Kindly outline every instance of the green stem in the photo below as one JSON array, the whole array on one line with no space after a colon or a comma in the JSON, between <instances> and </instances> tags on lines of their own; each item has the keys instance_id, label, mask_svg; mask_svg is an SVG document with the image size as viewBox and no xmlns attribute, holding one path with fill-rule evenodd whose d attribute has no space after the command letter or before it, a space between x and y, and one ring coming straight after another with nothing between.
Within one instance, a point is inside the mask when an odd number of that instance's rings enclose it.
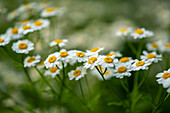
<instances>
[{"instance_id":1,"label":"green stem","mask_svg":"<svg viewBox=\"0 0 170 113\"><path fill-rule=\"evenodd\" d=\"M91 95L91 91L90 87L87 76L85 76L85 81L88 89L89 95Z\"/></svg>"},{"instance_id":2,"label":"green stem","mask_svg":"<svg viewBox=\"0 0 170 113\"><path fill-rule=\"evenodd\" d=\"M56 94L57 96L58 94L50 84L46 79L43 74L39 71L37 67L35 67L35 68L40 75L44 82L51 88L52 92Z\"/></svg>"},{"instance_id":3,"label":"green stem","mask_svg":"<svg viewBox=\"0 0 170 113\"><path fill-rule=\"evenodd\" d=\"M129 47L133 53L135 55L137 52L136 48L134 47L130 41L127 41L127 43Z\"/></svg>"},{"instance_id":4,"label":"green stem","mask_svg":"<svg viewBox=\"0 0 170 113\"><path fill-rule=\"evenodd\" d=\"M137 55L137 59L140 59L140 57L143 45L143 39L141 39L139 43L139 45Z\"/></svg>"},{"instance_id":5,"label":"green stem","mask_svg":"<svg viewBox=\"0 0 170 113\"><path fill-rule=\"evenodd\" d=\"M83 90L82 83L81 85L81 80L79 80L80 89L82 94L83 99L85 102L85 96Z\"/></svg>"}]
</instances>

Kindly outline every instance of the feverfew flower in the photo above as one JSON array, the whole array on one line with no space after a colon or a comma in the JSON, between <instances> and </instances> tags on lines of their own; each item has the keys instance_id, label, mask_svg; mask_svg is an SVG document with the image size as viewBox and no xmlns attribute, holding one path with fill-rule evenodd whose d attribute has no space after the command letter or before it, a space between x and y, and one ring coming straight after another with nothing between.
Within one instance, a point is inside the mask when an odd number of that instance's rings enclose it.
<instances>
[{"instance_id":1,"label":"feverfew flower","mask_svg":"<svg viewBox=\"0 0 170 113\"><path fill-rule=\"evenodd\" d=\"M31 51L34 50L34 44L30 41L26 39L27 40L20 40L14 43L13 42L12 49L12 50L16 52L17 53L21 53L28 54L30 50Z\"/></svg>"},{"instance_id":2,"label":"feverfew flower","mask_svg":"<svg viewBox=\"0 0 170 113\"><path fill-rule=\"evenodd\" d=\"M45 61L41 61L37 66L38 69L41 69L45 67L44 62Z\"/></svg>"},{"instance_id":3,"label":"feverfew flower","mask_svg":"<svg viewBox=\"0 0 170 113\"><path fill-rule=\"evenodd\" d=\"M98 55L94 56L92 56L87 60L88 61L84 63L84 68L88 69L89 68L92 70L94 67L99 65L98 60Z\"/></svg>"},{"instance_id":4,"label":"feverfew flower","mask_svg":"<svg viewBox=\"0 0 170 113\"><path fill-rule=\"evenodd\" d=\"M50 22L49 20L45 19L40 19L36 20L34 23L33 21L32 28L35 30L40 30L49 26Z\"/></svg>"},{"instance_id":5,"label":"feverfew flower","mask_svg":"<svg viewBox=\"0 0 170 113\"><path fill-rule=\"evenodd\" d=\"M170 52L170 43L166 43L162 44L162 46L160 46L160 51L165 52Z\"/></svg>"},{"instance_id":6,"label":"feverfew flower","mask_svg":"<svg viewBox=\"0 0 170 113\"><path fill-rule=\"evenodd\" d=\"M75 51L72 55L73 55L73 59L74 59L79 62L84 62L88 60L88 56L87 53L86 53L82 51L77 51L79 50Z\"/></svg>"},{"instance_id":7,"label":"feverfew flower","mask_svg":"<svg viewBox=\"0 0 170 113\"><path fill-rule=\"evenodd\" d=\"M131 35L134 39L140 39L153 36L153 32L146 30L144 29L146 28L138 28L140 29L136 29Z\"/></svg>"},{"instance_id":8,"label":"feverfew flower","mask_svg":"<svg viewBox=\"0 0 170 113\"><path fill-rule=\"evenodd\" d=\"M26 57L24 61L24 67L32 67L36 65L36 64L40 62L40 60L41 56L39 55L35 56L30 57L32 56L30 56Z\"/></svg>"},{"instance_id":9,"label":"feverfew flower","mask_svg":"<svg viewBox=\"0 0 170 113\"><path fill-rule=\"evenodd\" d=\"M156 41L158 42L148 43L146 46L149 51L156 51L161 47L162 43L162 41Z\"/></svg>"},{"instance_id":10,"label":"feverfew flower","mask_svg":"<svg viewBox=\"0 0 170 113\"><path fill-rule=\"evenodd\" d=\"M116 36L121 37L125 37L129 35L129 33L133 30L130 28L122 28L122 29L116 32Z\"/></svg>"},{"instance_id":11,"label":"feverfew flower","mask_svg":"<svg viewBox=\"0 0 170 113\"><path fill-rule=\"evenodd\" d=\"M20 27L19 31L20 35L21 33L25 35L36 30L33 29L33 25L32 27L31 23L27 23L29 24L26 24Z\"/></svg>"},{"instance_id":12,"label":"feverfew flower","mask_svg":"<svg viewBox=\"0 0 170 113\"><path fill-rule=\"evenodd\" d=\"M65 49L61 49L63 50L60 50L60 52L57 52L57 57L59 60L60 61L64 63L68 63L72 60L73 56L72 55L72 51L68 51L68 53Z\"/></svg>"},{"instance_id":13,"label":"feverfew flower","mask_svg":"<svg viewBox=\"0 0 170 113\"><path fill-rule=\"evenodd\" d=\"M58 46L61 47L65 46L68 41L67 39L57 39L55 40L50 43L50 47L54 46Z\"/></svg>"},{"instance_id":14,"label":"feverfew flower","mask_svg":"<svg viewBox=\"0 0 170 113\"><path fill-rule=\"evenodd\" d=\"M52 7L44 9L41 13L41 17L48 17L57 16L61 16L66 10L66 8L62 7Z\"/></svg>"},{"instance_id":15,"label":"feverfew flower","mask_svg":"<svg viewBox=\"0 0 170 113\"><path fill-rule=\"evenodd\" d=\"M0 35L0 46L4 46L8 44L10 41L10 39L7 35L3 34L4 35Z\"/></svg>"},{"instance_id":16,"label":"feverfew flower","mask_svg":"<svg viewBox=\"0 0 170 113\"><path fill-rule=\"evenodd\" d=\"M13 27L15 28L8 28L6 34L10 36L11 40L19 39L23 37L24 36L20 33L19 32L19 28L17 27Z\"/></svg>"},{"instance_id":17,"label":"feverfew flower","mask_svg":"<svg viewBox=\"0 0 170 113\"><path fill-rule=\"evenodd\" d=\"M114 67L114 64L117 63L118 63L118 59L115 59L115 56L99 56L98 59L99 65L100 65L104 68Z\"/></svg>"},{"instance_id":18,"label":"feverfew flower","mask_svg":"<svg viewBox=\"0 0 170 113\"><path fill-rule=\"evenodd\" d=\"M130 64L134 62L134 60L130 57L123 57L119 59L119 62L123 64L129 64L130 62Z\"/></svg>"},{"instance_id":19,"label":"feverfew flower","mask_svg":"<svg viewBox=\"0 0 170 113\"><path fill-rule=\"evenodd\" d=\"M143 60L139 61L140 60L135 59L137 60L134 60L134 62L131 67L132 67L133 72L134 71L143 70L148 70L148 66L151 65L151 62L150 62L146 60L147 61Z\"/></svg>"},{"instance_id":20,"label":"feverfew flower","mask_svg":"<svg viewBox=\"0 0 170 113\"><path fill-rule=\"evenodd\" d=\"M51 75L53 79L58 73L59 75L60 71L58 68L59 67L52 67L50 68L46 71L45 71L44 75L47 76L47 75Z\"/></svg>"},{"instance_id":21,"label":"feverfew flower","mask_svg":"<svg viewBox=\"0 0 170 113\"><path fill-rule=\"evenodd\" d=\"M162 72L164 73L159 73L155 76L160 79L157 80L159 84L162 84L164 88L168 88L167 91L169 94L170 92L170 69L167 71Z\"/></svg>"},{"instance_id":22,"label":"feverfew flower","mask_svg":"<svg viewBox=\"0 0 170 113\"><path fill-rule=\"evenodd\" d=\"M122 63L118 64L115 66L115 69L113 69L113 76L115 76L117 78L123 78L125 76L129 76L127 77L131 76L130 70L131 71L132 71L131 68L131 66L126 64L120 64Z\"/></svg>"},{"instance_id":23,"label":"feverfew flower","mask_svg":"<svg viewBox=\"0 0 170 113\"><path fill-rule=\"evenodd\" d=\"M57 64L58 66L60 62L59 62L57 57L57 53L52 53L54 54L50 54L44 62L45 67L47 68L56 67Z\"/></svg>"},{"instance_id":24,"label":"feverfew flower","mask_svg":"<svg viewBox=\"0 0 170 113\"><path fill-rule=\"evenodd\" d=\"M75 77L75 80L79 80L80 78L84 77L86 73L86 69L84 67L80 66L81 67L77 67L76 70L72 70L72 71L68 73L69 79L69 80L73 80Z\"/></svg>"},{"instance_id":25,"label":"feverfew flower","mask_svg":"<svg viewBox=\"0 0 170 113\"><path fill-rule=\"evenodd\" d=\"M109 56L122 57L122 54L118 51L111 51L106 55Z\"/></svg>"},{"instance_id":26,"label":"feverfew flower","mask_svg":"<svg viewBox=\"0 0 170 113\"><path fill-rule=\"evenodd\" d=\"M147 61L152 62L157 63L157 62L162 60L162 55L159 55L155 52L148 53L147 51L143 51L143 54L145 55L141 55L141 59L144 60L149 60Z\"/></svg>"},{"instance_id":27,"label":"feverfew flower","mask_svg":"<svg viewBox=\"0 0 170 113\"><path fill-rule=\"evenodd\" d=\"M99 52L105 49L104 48L104 47L101 48L97 47L99 48L94 48L90 50L88 50L86 51L89 56L96 55L98 55Z\"/></svg>"}]
</instances>

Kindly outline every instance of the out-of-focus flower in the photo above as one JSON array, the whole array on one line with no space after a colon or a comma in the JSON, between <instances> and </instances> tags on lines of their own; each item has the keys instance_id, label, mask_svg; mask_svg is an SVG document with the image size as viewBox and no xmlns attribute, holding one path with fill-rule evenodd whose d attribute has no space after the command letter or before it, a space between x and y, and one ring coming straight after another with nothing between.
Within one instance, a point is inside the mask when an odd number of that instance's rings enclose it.
<instances>
[{"instance_id":1,"label":"out-of-focus flower","mask_svg":"<svg viewBox=\"0 0 170 113\"><path fill-rule=\"evenodd\" d=\"M114 64L118 63L118 59L115 59L115 56L99 56L98 59L99 65L100 65L104 68L114 67Z\"/></svg>"},{"instance_id":2,"label":"out-of-focus flower","mask_svg":"<svg viewBox=\"0 0 170 113\"><path fill-rule=\"evenodd\" d=\"M119 62L123 64L127 64L132 63L135 61L130 57L123 57L119 59Z\"/></svg>"},{"instance_id":3,"label":"out-of-focus flower","mask_svg":"<svg viewBox=\"0 0 170 113\"><path fill-rule=\"evenodd\" d=\"M36 30L33 29L33 25L32 27L31 23L27 23L29 24L26 24L20 27L19 32L20 33L24 34L25 35Z\"/></svg>"},{"instance_id":4,"label":"out-of-focus flower","mask_svg":"<svg viewBox=\"0 0 170 113\"><path fill-rule=\"evenodd\" d=\"M61 47L65 46L68 41L67 39L57 39L53 41L50 43L51 48L53 46L57 46Z\"/></svg>"},{"instance_id":5,"label":"out-of-focus flower","mask_svg":"<svg viewBox=\"0 0 170 113\"><path fill-rule=\"evenodd\" d=\"M132 34L131 32L131 36L135 39L143 39L144 38L153 36L153 32L146 30L144 29L146 28L138 28L140 29L136 29Z\"/></svg>"},{"instance_id":6,"label":"out-of-focus flower","mask_svg":"<svg viewBox=\"0 0 170 113\"><path fill-rule=\"evenodd\" d=\"M60 71L58 68L59 67L52 67L50 68L46 71L45 71L44 75L47 76L47 75L51 75L53 79L58 73L59 75Z\"/></svg>"},{"instance_id":7,"label":"out-of-focus flower","mask_svg":"<svg viewBox=\"0 0 170 113\"><path fill-rule=\"evenodd\" d=\"M68 63L72 60L73 56L72 55L72 51L68 51L68 53L65 49L61 49L63 50L60 50L60 52L57 52L57 57L59 60L60 61L64 63Z\"/></svg>"},{"instance_id":8,"label":"out-of-focus flower","mask_svg":"<svg viewBox=\"0 0 170 113\"><path fill-rule=\"evenodd\" d=\"M10 39L8 35L4 34L2 35L0 35L0 46L4 46L8 44L10 41Z\"/></svg>"},{"instance_id":9,"label":"out-of-focus flower","mask_svg":"<svg viewBox=\"0 0 170 113\"><path fill-rule=\"evenodd\" d=\"M149 51L155 51L159 50L160 46L161 48L162 43L161 39L160 41L157 41L152 43L148 43L146 46Z\"/></svg>"},{"instance_id":10,"label":"out-of-focus flower","mask_svg":"<svg viewBox=\"0 0 170 113\"><path fill-rule=\"evenodd\" d=\"M135 59L137 60L134 60L134 62L131 67L132 67L133 72L134 71L143 70L148 70L148 66L151 65L151 62L150 62L146 60L147 61L143 60L139 61L140 60Z\"/></svg>"},{"instance_id":11,"label":"out-of-focus flower","mask_svg":"<svg viewBox=\"0 0 170 113\"><path fill-rule=\"evenodd\" d=\"M104 47L101 48L97 47L99 48L94 48L90 50L87 50L87 54L90 56L95 55L97 54L97 56L99 52L105 49L104 48Z\"/></svg>"},{"instance_id":12,"label":"out-of-focus flower","mask_svg":"<svg viewBox=\"0 0 170 113\"><path fill-rule=\"evenodd\" d=\"M122 28L122 29L116 32L116 36L120 37L124 37L123 38L128 36L132 30L131 28Z\"/></svg>"},{"instance_id":13,"label":"out-of-focus flower","mask_svg":"<svg viewBox=\"0 0 170 113\"><path fill-rule=\"evenodd\" d=\"M6 32L7 36L8 34L12 41L13 40L14 40L22 38L24 36L20 33L19 32L19 28L17 27L13 27L15 28L8 28Z\"/></svg>"},{"instance_id":14,"label":"out-of-focus flower","mask_svg":"<svg viewBox=\"0 0 170 113\"><path fill-rule=\"evenodd\" d=\"M157 80L159 84L162 84L164 88L168 88L167 91L169 94L170 92L170 69L166 71L162 72L164 73L159 73L155 76L160 79Z\"/></svg>"},{"instance_id":15,"label":"out-of-focus flower","mask_svg":"<svg viewBox=\"0 0 170 113\"><path fill-rule=\"evenodd\" d=\"M160 46L160 51L163 52L170 52L170 43L165 43Z\"/></svg>"},{"instance_id":16,"label":"out-of-focus flower","mask_svg":"<svg viewBox=\"0 0 170 113\"><path fill-rule=\"evenodd\" d=\"M5 8L0 8L0 14L3 14L7 12L7 9Z\"/></svg>"},{"instance_id":17,"label":"out-of-focus flower","mask_svg":"<svg viewBox=\"0 0 170 113\"><path fill-rule=\"evenodd\" d=\"M162 55L159 55L155 52L148 53L147 51L143 51L143 54L145 55L141 55L141 59L144 60L148 60L146 61L157 63L157 62L162 60Z\"/></svg>"},{"instance_id":18,"label":"out-of-focus flower","mask_svg":"<svg viewBox=\"0 0 170 113\"><path fill-rule=\"evenodd\" d=\"M32 28L35 30L40 30L49 26L50 22L49 20L45 19L39 19L35 21L34 21L32 25Z\"/></svg>"},{"instance_id":19,"label":"out-of-focus flower","mask_svg":"<svg viewBox=\"0 0 170 113\"><path fill-rule=\"evenodd\" d=\"M66 8L62 7L52 7L44 9L41 13L41 17L48 17L57 16L61 16L66 10Z\"/></svg>"},{"instance_id":20,"label":"out-of-focus flower","mask_svg":"<svg viewBox=\"0 0 170 113\"><path fill-rule=\"evenodd\" d=\"M12 49L12 50L16 52L17 53L21 53L28 54L30 50L31 51L34 50L34 45L31 41L27 40L20 40L18 41L14 43L13 42Z\"/></svg>"},{"instance_id":21,"label":"out-of-focus flower","mask_svg":"<svg viewBox=\"0 0 170 113\"><path fill-rule=\"evenodd\" d=\"M38 69L44 68L45 67L44 62L45 61L41 61L37 66Z\"/></svg>"},{"instance_id":22,"label":"out-of-focus flower","mask_svg":"<svg viewBox=\"0 0 170 113\"><path fill-rule=\"evenodd\" d=\"M122 54L118 51L111 51L106 55L109 56L122 57Z\"/></svg>"},{"instance_id":23,"label":"out-of-focus flower","mask_svg":"<svg viewBox=\"0 0 170 113\"><path fill-rule=\"evenodd\" d=\"M77 50L76 52L71 55L73 55L73 59L74 59L79 62L84 62L88 60L88 57L87 53L86 53L82 51Z\"/></svg>"},{"instance_id":24,"label":"out-of-focus flower","mask_svg":"<svg viewBox=\"0 0 170 113\"><path fill-rule=\"evenodd\" d=\"M77 66L76 70L72 70L72 71L68 73L69 79L71 80L75 78L75 80L79 80L80 78L84 77L86 73L86 69L82 66L78 67Z\"/></svg>"},{"instance_id":25,"label":"out-of-focus flower","mask_svg":"<svg viewBox=\"0 0 170 113\"><path fill-rule=\"evenodd\" d=\"M39 55L35 56L29 56L25 58L24 63L24 67L32 67L36 65L36 64L40 62L41 56Z\"/></svg>"}]
</instances>

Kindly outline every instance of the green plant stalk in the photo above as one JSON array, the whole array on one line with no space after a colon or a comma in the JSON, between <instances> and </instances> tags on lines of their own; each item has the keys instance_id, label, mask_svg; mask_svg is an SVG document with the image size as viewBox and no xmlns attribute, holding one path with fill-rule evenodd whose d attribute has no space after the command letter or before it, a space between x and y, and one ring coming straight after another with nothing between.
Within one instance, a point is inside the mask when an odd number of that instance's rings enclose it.
<instances>
[{"instance_id":1,"label":"green plant stalk","mask_svg":"<svg viewBox=\"0 0 170 113\"><path fill-rule=\"evenodd\" d=\"M83 100L86 102L85 96L83 90L82 83L81 85L81 80L77 80L79 81L79 84L82 96Z\"/></svg>"}]
</instances>

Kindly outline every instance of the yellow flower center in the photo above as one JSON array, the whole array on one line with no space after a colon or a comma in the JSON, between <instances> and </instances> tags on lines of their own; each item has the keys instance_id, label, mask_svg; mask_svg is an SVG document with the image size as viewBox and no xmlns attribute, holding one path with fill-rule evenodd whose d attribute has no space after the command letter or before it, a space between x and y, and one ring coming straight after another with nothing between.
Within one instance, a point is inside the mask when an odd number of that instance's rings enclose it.
<instances>
[{"instance_id":1,"label":"yellow flower center","mask_svg":"<svg viewBox=\"0 0 170 113\"><path fill-rule=\"evenodd\" d=\"M18 32L18 28L13 28L11 31L12 34L17 34Z\"/></svg>"},{"instance_id":2,"label":"yellow flower center","mask_svg":"<svg viewBox=\"0 0 170 113\"><path fill-rule=\"evenodd\" d=\"M29 20L21 20L20 23L22 24L26 24Z\"/></svg>"},{"instance_id":3,"label":"yellow flower center","mask_svg":"<svg viewBox=\"0 0 170 113\"><path fill-rule=\"evenodd\" d=\"M122 66L117 69L117 70L119 73L123 73L127 71L127 68L124 66Z\"/></svg>"},{"instance_id":4,"label":"yellow flower center","mask_svg":"<svg viewBox=\"0 0 170 113\"><path fill-rule=\"evenodd\" d=\"M48 70L52 73L53 73L57 71L59 69L56 67L53 68L53 67Z\"/></svg>"},{"instance_id":5,"label":"yellow flower center","mask_svg":"<svg viewBox=\"0 0 170 113\"><path fill-rule=\"evenodd\" d=\"M120 30L121 33L125 33L123 32L127 31L127 28L124 28Z\"/></svg>"},{"instance_id":6,"label":"yellow flower center","mask_svg":"<svg viewBox=\"0 0 170 113\"><path fill-rule=\"evenodd\" d=\"M143 61L138 61L136 64L137 67L142 66L146 63Z\"/></svg>"},{"instance_id":7,"label":"yellow flower center","mask_svg":"<svg viewBox=\"0 0 170 113\"><path fill-rule=\"evenodd\" d=\"M85 53L81 52L77 52L76 55L78 57L84 57L85 55Z\"/></svg>"},{"instance_id":8,"label":"yellow flower center","mask_svg":"<svg viewBox=\"0 0 170 113\"><path fill-rule=\"evenodd\" d=\"M22 28L25 30L30 29L31 29L31 26L23 26Z\"/></svg>"},{"instance_id":9,"label":"yellow flower center","mask_svg":"<svg viewBox=\"0 0 170 113\"><path fill-rule=\"evenodd\" d=\"M112 56L116 54L114 52L112 53L107 54L107 56Z\"/></svg>"},{"instance_id":10,"label":"yellow flower center","mask_svg":"<svg viewBox=\"0 0 170 113\"><path fill-rule=\"evenodd\" d=\"M170 48L170 43L168 43L164 45L166 49L167 48Z\"/></svg>"},{"instance_id":11,"label":"yellow flower center","mask_svg":"<svg viewBox=\"0 0 170 113\"><path fill-rule=\"evenodd\" d=\"M156 58L156 55L154 54L148 54L147 57L149 59Z\"/></svg>"},{"instance_id":12,"label":"yellow flower center","mask_svg":"<svg viewBox=\"0 0 170 113\"><path fill-rule=\"evenodd\" d=\"M19 49L26 49L27 48L27 44L25 43L21 43L18 45Z\"/></svg>"},{"instance_id":13,"label":"yellow flower center","mask_svg":"<svg viewBox=\"0 0 170 113\"><path fill-rule=\"evenodd\" d=\"M44 11L48 13L51 12L52 12L56 9L54 8L48 8Z\"/></svg>"},{"instance_id":14,"label":"yellow flower center","mask_svg":"<svg viewBox=\"0 0 170 113\"><path fill-rule=\"evenodd\" d=\"M91 64L95 62L96 60L97 62L97 58L96 57L92 57L88 60L88 64Z\"/></svg>"},{"instance_id":15,"label":"yellow flower center","mask_svg":"<svg viewBox=\"0 0 170 113\"><path fill-rule=\"evenodd\" d=\"M4 42L4 39L0 39L0 43Z\"/></svg>"},{"instance_id":16,"label":"yellow flower center","mask_svg":"<svg viewBox=\"0 0 170 113\"><path fill-rule=\"evenodd\" d=\"M170 73L168 71L167 73L165 73L161 76L165 79L166 79L170 77Z\"/></svg>"},{"instance_id":17,"label":"yellow flower center","mask_svg":"<svg viewBox=\"0 0 170 113\"><path fill-rule=\"evenodd\" d=\"M60 43L64 41L62 39L58 39L54 41L56 42L54 43Z\"/></svg>"},{"instance_id":18,"label":"yellow flower center","mask_svg":"<svg viewBox=\"0 0 170 113\"><path fill-rule=\"evenodd\" d=\"M154 48L158 48L158 43L153 43L152 46Z\"/></svg>"},{"instance_id":19,"label":"yellow flower center","mask_svg":"<svg viewBox=\"0 0 170 113\"><path fill-rule=\"evenodd\" d=\"M26 61L29 63L30 63L36 60L36 58L35 57L31 57Z\"/></svg>"},{"instance_id":20,"label":"yellow flower center","mask_svg":"<svg viewBox=\"0 0 170 113\"><path fill-rule=\"evenodd\" d=\"M40 26L44 23L41 21L35 21L34 24L36 26Z\"/></svg>"},{"instance_id":21,"label":"yellow flower center","mask_svg":"<svg viewBox=\"0 0 170 113\"><path fill-rule=\"evenodd\" d=\"M55 56L51 56L48 60L49 63L52 63L56 61L56 57Z\"/></svg>"},{"instance_id":22,"label":"yellow flower center","mask_svg":"<svg viewBox=\"0 0 170 113\"><path fill-rule=\"evenodd\" d=\"M43 61L38 65L43 66L44 65L44 61Z\"/></svg>"},{"instance_id":23,"label":"yellow flower center","mask_svg":"<svg viewBox=\"0 0 170 113\"><path fill-rule=\"evenodd\" d=\"M60 52L60 57L67 57L68 55L68 53L66 52Z\"/></svg>"},{"instance_id":24,"label":"yellow flower center","mask_svg":"<svg viewBox=\"0 0 170 113\"><path fill-rule=\"evenodd\" d=\"M107 63L112 63L113 61L113 59L112 58L107 56L107 57L104 58L104 61Z\"/></svg>"},{"instance_id":25,"label":"yellow flower center","mask_svg":"<svg viewBox=\"0 0 170 113\"><path fill-rule=\"evenodd\" d=\"M81 74L81 70L75 70L73 73L73 75L77 77L78 76Z\"/></svg>"},{"instance_id":26,"label":"yellow flower center","mask_svg":"<svg viewBox=\"0 0 170 113\"><path fill-rule=\"evenodd\" d=\"M94 48L89 51L94 52L95 52L100 49L98 48Z\"/></svg>"},{"instance_id":27,"label":"yellow flower center","mask_svg":"<svg viewBox=\"0 0 170 113\"><path fill-rule=\"evenodd\" d=\"M110 74L110 70L107 70L104 75L105 75L105 76Z\"/></svg>"},{"instance_id":28,"label":"yellow flower center","mask_svg":"<svg viewBox=\"0 0 170 113\"><path fill-rule=\"evenodd\" d=\"M127 57L122 57L119 61L123 63L126 62L128 62L130 59Z\"/></svg>"},{"instance_id":29,"label":"yellow flower center","mask_svg":"<svg viewBox=\"0 0 170 113\"><path fill-rule=\"evenodd\" d=\"M142 29L138 29L134 32L137 34L143 34L143 30Z\"/></svg>"}]
</instances>

